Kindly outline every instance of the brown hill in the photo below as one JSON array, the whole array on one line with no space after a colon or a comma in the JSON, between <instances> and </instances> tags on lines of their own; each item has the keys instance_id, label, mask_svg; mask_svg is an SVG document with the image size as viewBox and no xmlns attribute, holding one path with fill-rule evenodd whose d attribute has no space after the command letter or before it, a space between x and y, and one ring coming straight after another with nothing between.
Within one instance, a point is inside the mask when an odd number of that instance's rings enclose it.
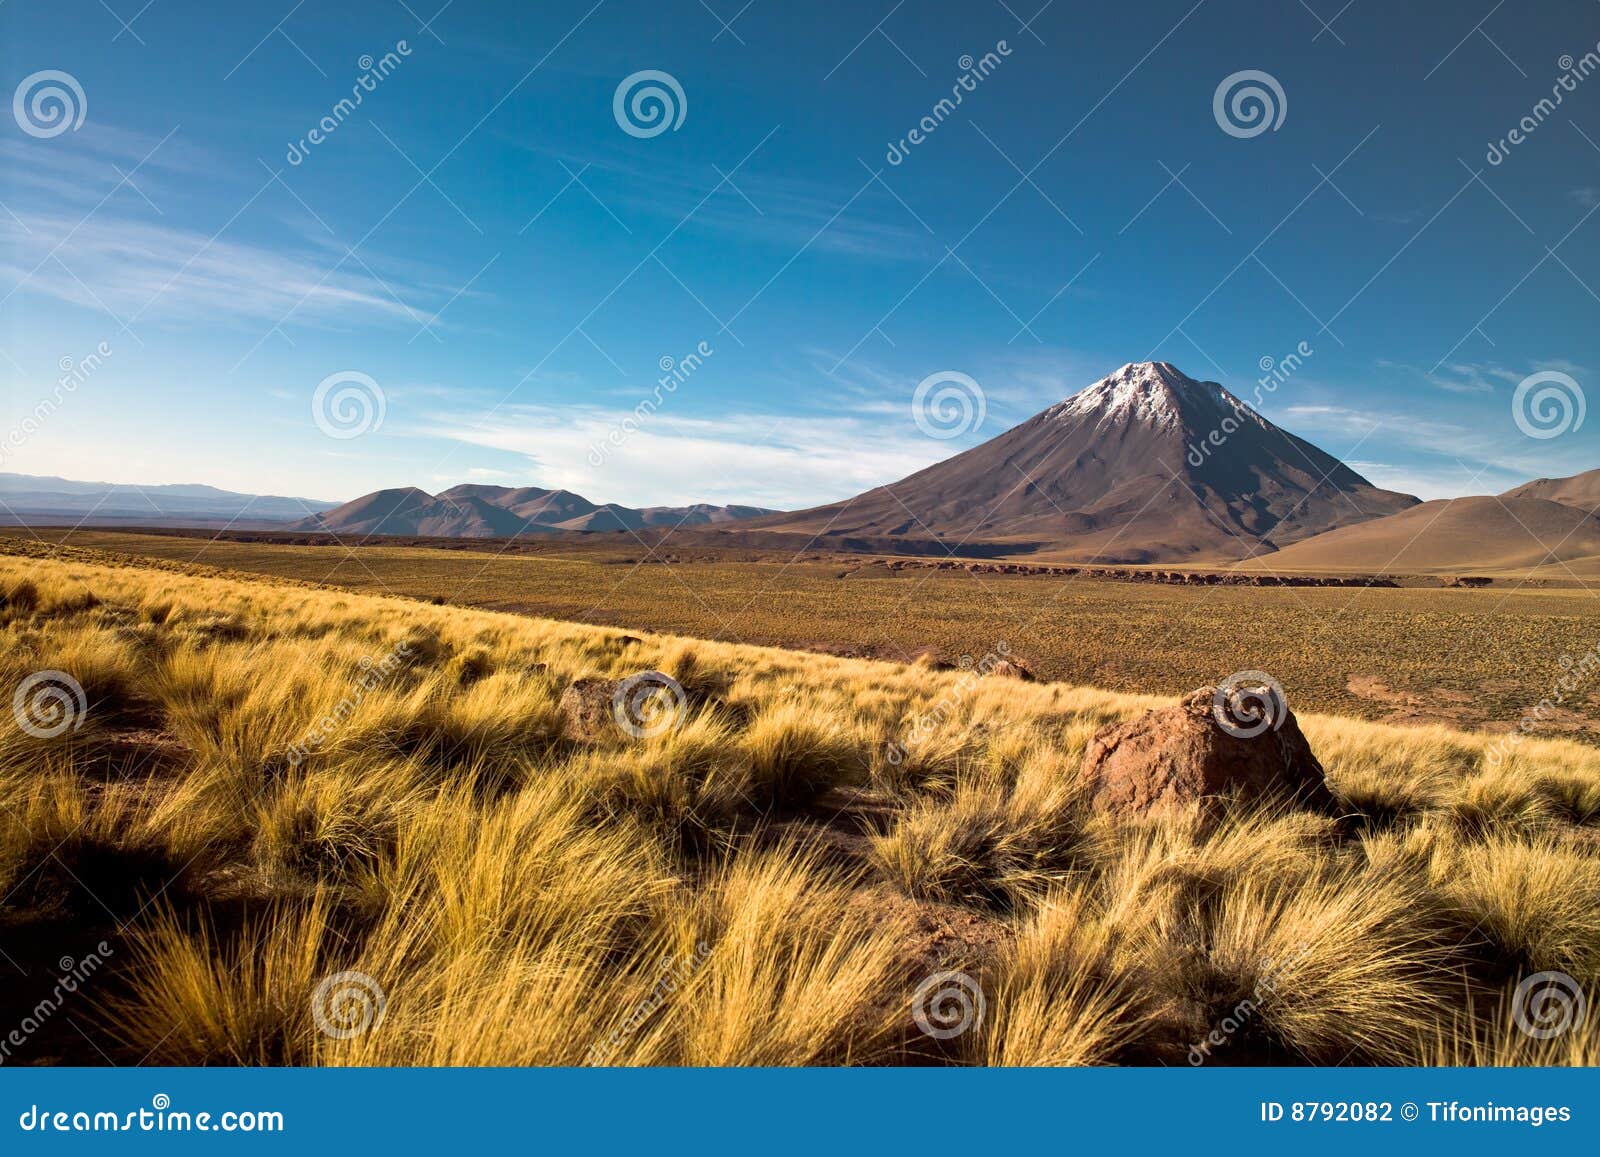
<instances>
[{"instance_id":1,"label":"brown hill","mask_svg":"<svg viewBox=\"0 0 1600 1157\"><path fill-rule=\"evenodd\" d=\"M683 507L656 507L637 509L612 504L598 505L570 491L463 484L432 495L415 487L381 490L291 524L286 530L318 531L351 536L383 535L487 538L553 534L565 531L608 531L719 524L774 512L754 507L699 504Z\"/></svg>"},{"instance_id":2,"label":"brown hill","mask_svg":"<svg viewBox=\"0 0 1600 1157\"><path fill-rule=\"evenodd\" d=\"M948 546L969 540L1010 541L1025 549L1065 558L1130 563L1239 558L1268 551L1339 526L1393 513L1418 503L1412 496L1382 490L1325 452L1274 425L1217 383L1194 381L1166 362L1131 364L992 440L901 480L838 503L790 514L752 520L739 528L818 536L819 548L841 538L901 537L941 541Z\"/></svg>"},{"instance_id":3,"label":"brown hill","mask_svg":"<svg viewBox=\"0 0 1600 1157\"><path fill-rule=\"evenodd\" d=\"M1504 492L1502 498L1539 498L1575 506L1594 513L1600 506L1600 468L1564 478L1541 478Z\"/></svg>"},{"instance_id":4,"label":"brown hill","mask_svg":"<svg viewBox=\"0 0 1600 1157\"><path fill-rule=\"evenodd\" d=\"M1281 571L1466 572L1481 570L1521 570L1548 564L1565 564L1583 573L1597 573L1594 556L1600 555L1600 518L1572 506L1539 498L1476 496L1427 502L1388 517L1334 530L1288 547L1260 562L1261 568Z\"/></svg>"},{"instance_id":5,"label":"brown hill","mask_svg":"<svg viewBox=\"0 0 1600 1157\"><path fill-rule=\"evenodd\" d=\"M435 497L417 488L397 488L374 492L335 508L291 524L291 530L322 531L351 536L394 534L448 537L494 537L515 534L523 523L512 513L471 496L450 500Z\"/></svg>"}]
</instances>

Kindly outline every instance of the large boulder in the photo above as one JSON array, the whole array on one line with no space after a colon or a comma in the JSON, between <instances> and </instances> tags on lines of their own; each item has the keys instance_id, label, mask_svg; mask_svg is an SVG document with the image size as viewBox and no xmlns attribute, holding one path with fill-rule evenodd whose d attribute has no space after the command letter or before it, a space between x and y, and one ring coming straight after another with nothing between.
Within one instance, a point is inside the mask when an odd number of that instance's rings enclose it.
<instances>
[{"instance_id":1,"label":"large boulder","mask_svg":"<svg viewBox=\"0 0 1600 1157\"><path fill-rule=\"evenodd\" d=\"M1104 727L1091 738L1082 767L1096 805L1114 813L1137 816L1215 801L1226 795L1245 800L1278 797L1327 814L1336 814L1337 803L1325 783L1324 773L1276 684L1268 686L1239 685L1196 689L1175 706L1152 710L1133 720Z\"/></svg>"}]
</instances>

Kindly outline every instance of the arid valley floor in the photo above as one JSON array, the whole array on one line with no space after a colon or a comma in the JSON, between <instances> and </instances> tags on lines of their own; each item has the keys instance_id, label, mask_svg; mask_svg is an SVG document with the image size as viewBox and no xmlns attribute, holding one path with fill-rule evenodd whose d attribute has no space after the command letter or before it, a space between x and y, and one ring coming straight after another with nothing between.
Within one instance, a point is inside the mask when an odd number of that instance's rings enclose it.
<instances>
[{"instance_id":1,"label":"arid valley floor","mask_svg":"<svg viewBox=\"0 0 1600 1157\"><path fill-rule=\"evenodd\" d=\"M1459 579L1429 574L1397 575L1392 586L1256 586L1266 562L1193 571L1242 585L1191 585L1144 581L1149 568L1092 568L1115 578L1076 573L996 574L986 562L695 546L661 549L629 536L488 543L461 539L402 545L380 538L302 544L289 535L254 534L0 528L0 550L39 552L54 542L176 564L195 564L445 604L719 640L906 662L925 650L950 662L979 657L1003 644L1044 679L1120 691L1176 695L1241 669L1266 670L1283 682L1295 708L1372 720L1506 730L1557 693L1563 701L1539 716L1540 733L1600 742L1600 677L1564 692L1557 686L1571 666L1600 645L1600 583L1563 566L1487 574L1488 586L1448 586Z\"/></svg>"},{"instance_id":2,"label":"arid valley floor","mask_svg":"<svg viewBox=\"0 0 1600 1157\"><path fill-rule=\"evenodd\" d=\"M1594 688L1513 750L1495 745L1563 672L1549 657L1592 650L1592 594L1576 585L1269 588L904 569L871 558L639 563L640 553L305 547L88 531L6 535L0 561L0 665L9 686L41 669L70 672L86 693L79 726L45 739L9 726L0 737L0 940L24 979L5 988L6 1020L27 1016L63 958L101 949L105 967L10 1062L392 1064L1187 1064L1221 1022L1233 1027L1202 1063L1597 1063L1600 1021L1547 1041L1516 1029L1507 1002L1520 976L1557 969L1591 988L1600 978L1600 751L1593 746ZM1281 679L1340 806L1336 816L1260 804L1131 822L1090 809L1078 769L1095 730L1248 665ZM649 670L667 671L690 696L683 724L658 735L572 734L558 706L572 681ZM318 1031L309 992L349 971L382 985L382 1024L356 1037ZM916 1032L914 1001L930 976L967 975L987 1014L956 1040ZM1036 672L1033 683L886 659L929 647L955 658L1003 643ZM940 725L894 760L884 754L928 717Z\"/></svg>"}]
</instances>

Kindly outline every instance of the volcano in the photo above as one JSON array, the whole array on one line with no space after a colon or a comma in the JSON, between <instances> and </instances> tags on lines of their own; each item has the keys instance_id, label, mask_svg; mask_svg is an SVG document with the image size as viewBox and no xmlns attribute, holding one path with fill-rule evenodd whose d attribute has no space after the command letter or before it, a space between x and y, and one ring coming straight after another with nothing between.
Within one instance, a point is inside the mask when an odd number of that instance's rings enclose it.
<instances>
[{"instance_id":1,"label":"volcano","mask_svg":"<svg viewBox=\"0 0 1600 1157\"><path fill-rule=\"evenodd\" d=\"M934 540L948 548L973 542L1004 543L1062 559L1126 563L1225 561L1258 555L1332 529L1400 512L1419 503L1416 497L1379 488L1336 458L1277 426L1216 382L1194 380L1165 361L1130 364L995 438L906 478L837 503L741 523L741 529L780 531L816 536L819 547L841 538Z\"/></svg>"}]
</instances>

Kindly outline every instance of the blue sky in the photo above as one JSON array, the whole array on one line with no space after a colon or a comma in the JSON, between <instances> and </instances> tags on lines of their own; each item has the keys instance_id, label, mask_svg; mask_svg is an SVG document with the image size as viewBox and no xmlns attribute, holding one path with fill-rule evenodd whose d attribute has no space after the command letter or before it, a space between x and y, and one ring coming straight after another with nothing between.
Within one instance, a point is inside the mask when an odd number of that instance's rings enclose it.
<instances>
[{"instance_id":1,"label":"blue sky","mask_svg":"<svg viewBox=\"0 0 1600 1157\"><path fill-rule=\"evenodd\" d=\"M342 499L384 486L472 481L570 487L594 499L641 504L709 500L796 507L843 497L972 446L1129 361L1160 358L1251 398L1262 359L1313 351L1260 408L1386 485L1435 498L1600 466L1600 414L1554 438L1531 438L1513 419L1514 387L1532 372L1559 372L1591 395L1600 383L1600 74L1576 82L1495 165L1485 157L1600 39L1600 5L1590 0L1528 4L1182 0L1112 6L1037 0L778 4L775 0L560 0L532 5L436 0L203 4L179 0L10 0L0 11L6 94L44 69L67 73L84 93L81 126L36 136L14 115L0 122L0 470L136 483L206 482L232 489ZM987 399L984 424L951 441L928 437L912 419L916 384L943 370L971 375ZM384 396L383 424L356 438L328 438L312 414L318 383L346 371L366 375ZM683 91L682 124L653 136L624 132L613 105L621 81L645 69L668 73ZM1225 133L1212 100L1226 76L1265 71L1283 91L1281 124L1253 136ZM712 352L618 448L592 451L656 387L663 358L681 359L704 343ZM987 52L996 61L945 114L934 109ZM63 398L57 380L103 344L111 351ZM886 154L928 115L936 126L892 164ZM334 114L366 74L361 106Z\"/></svg>"}]
</instances>

